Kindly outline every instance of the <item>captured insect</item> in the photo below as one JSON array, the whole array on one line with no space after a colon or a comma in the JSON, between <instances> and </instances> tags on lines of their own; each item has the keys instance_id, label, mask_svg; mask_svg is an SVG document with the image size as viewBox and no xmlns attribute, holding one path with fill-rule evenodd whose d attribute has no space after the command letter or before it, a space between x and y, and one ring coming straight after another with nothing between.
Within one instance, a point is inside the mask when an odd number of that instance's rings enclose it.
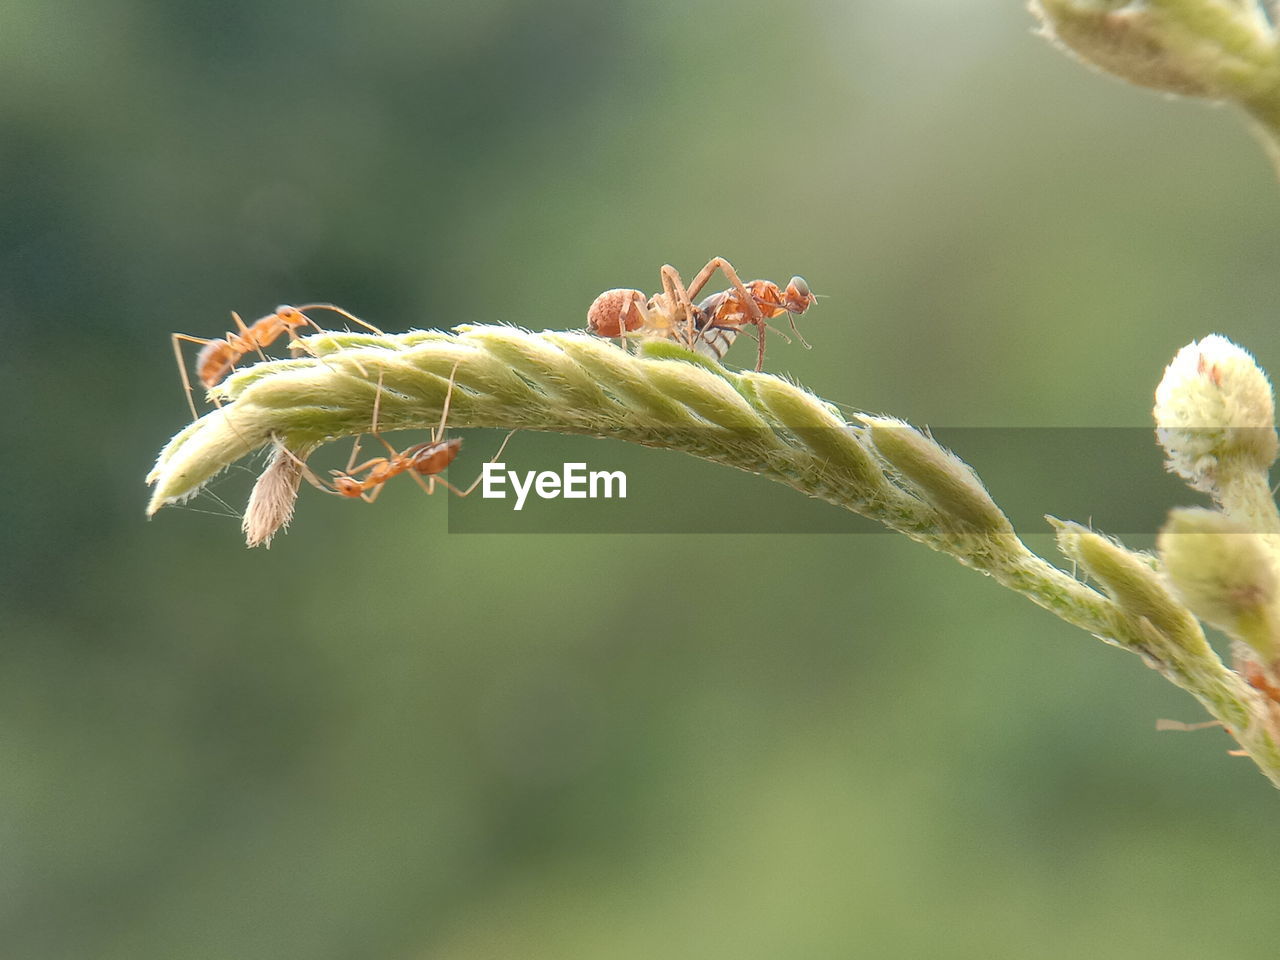
<instances>
[{"instance_id":1,"label":"captured insect","mask_svg":"<svg viewBox=\"0 0 1280 960\"><path fill-rule=\"evenodd\" d=\"M360 446L356 443L347 467L341 471L332 471L332 480L327 483L308 477L314 485L348 498L358 498L373 504L389 479L406 472L429 494L433 492L438 482L460 497L467 497L482 480L480 476L465 490L460 490L440 475L456 458L462 444L462 438L445 438L446 427L459 360L452 369L439 424L432 432L431 439L398 451L380 434L378 420L383 387L380 375L375 398L370 432L388 451L389 457L378 457L353 465ZM507 436L490 462L496 461L516 431L512 430Z\"/></svg>"},{"instance_id":2,"label":"captured insect","mask_svg":"<svg viewBox=\"0 0 1280 960\"><path fill-rule=\"evenodd\" d=\"M720 361L743 327L749 324L757 327L758 353L756 371L763 367L767 321L784 313L803 313L816 300L803 279L796 276L783 291L774 282L757 280L744 285L733 266L722 257L715 257L704 266L686 288L675 268L666 264L660 269L663 291L646 299L642 291L622 288L612 289L599 295L588 310L588 331L600 336L626 339L630 333L649 338L668 339ZM719 269L731 284L730 289L694 305L693 299Z\"/></svg>"},{"instance_id":3,"label":"captured insect","mask_svg":"<svg viewBox=\"0 0 1280 960\"><path fill-rule=\"evenodd\" d=\"M297 307L286 305L278 306L274 312L246 325L235 311L230 314L238 330L226 332L222 338L208 339L180 333L171 334L174 352L193 419L198 417L192 394L192 389L181 347L184 341L203 345L196 358L196 373L202 385L207 389L222 381L248 353L256 351L266 360L261 350L287 334L291 342L297 340L297 331L309 325L319 332L324 332L322 327L305 314L305 310L329 310L377 334L382 331L334 304L318 303Z\"/></svg>"}]
</instances>

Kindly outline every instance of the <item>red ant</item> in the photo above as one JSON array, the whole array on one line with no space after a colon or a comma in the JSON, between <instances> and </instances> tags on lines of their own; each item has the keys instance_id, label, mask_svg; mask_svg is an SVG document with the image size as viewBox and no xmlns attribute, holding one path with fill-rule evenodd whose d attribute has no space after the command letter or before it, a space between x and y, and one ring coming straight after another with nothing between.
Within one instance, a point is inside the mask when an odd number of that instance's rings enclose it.
<instances>
[{"instance_id":1,"label":"red ant","mask_svg":"<svg viewBox=\"0 0 1280 960\"><path fill-rule=\"evenodd\" d=\"M236 312L231 313L238 332L227 332L220 339L206 339L180 333L171 334L174 352L193 418L199 417L192 396L192 390L181 348L184 341L203 345L196 359L196 372L201 383L207 389L222 381L245 355L255 350L262 356L262 348L269 346L286 333L292 342L296 340L298 330L309 325L319 332L325 331L302 311L318 309L330 310L378 334L382 334L377 328L334 304L318 303L299 307L281 305L272 313L262 317L247 326Z\"/></svg>"},{"instance_id":2,"label":"red ant","mask_svg":"<svg viewBox=\"0 0 1280 960\"><path fill-rule=\"evenodd\" d=\"M464 492L439 475L454 461L462 444L462 438L445 439L444 435L459 361L452 368L439 426L432 433L431 440L408 447L402 452L396 451L379 432L378 421L383 379L380 375L373 410L371 432L386 448L390 456L373 458L358 465L352 465L359 448L358 440L352 451L351 460L344 471L331 471L333 478L330 484L308 477L314 485L348 498L359 498L370 504L375 501L388 481L399 474L407 472L428 494L433 494L437 481L460 497L467 497L481 481L483 473ZM490 462L496 461L515 432L513 429L507 436ZM365 473L363 479L355 475Z\"/></svg>"},{"instance_id":3,"label":"red ant","mask_svg":"<svg viewBox=\"0 0 1280 960\"><path fill-rule=\"evenodd\" d=\"M648 298L639 290L621 288L609 290L599 295L588 310L588 330L600 336L625 338L628 332L640 332L645 336L672 339L691 349L721 359L743 326L753 323L758 329L758 347L757 372L763 367L767 321L783 313L803 313L815 300L803 278L795 277L783 292L771 281L753 281L745 286L730 263L722 257L715 257L706 264L687 288L674 267L665 264L660 270L664 291ZM693 300L718 268L730 282L731 289L711 297L695 307Z\"/></svg>"},{"instance_id":4,"label":"red ant","mask_svg":"<svg viewBox=\"0 0 1280 960\"><path fill-rule=\"evenodd\" d=\"M774 281L754 280L745 284L751 300L745 302L735 287L704 299L697 307L703 316L695 349L720 362L746 323L758 322L751 319L751 305L760 311L766 320L775 318L786 312L791 318L792 329L803 345L808 346L795 327L794 316L802 314L817 301L803 278L795 276L783 290ZM759 360L763 360L763 327L761 327Z\"/></svg>"}]
</instances>

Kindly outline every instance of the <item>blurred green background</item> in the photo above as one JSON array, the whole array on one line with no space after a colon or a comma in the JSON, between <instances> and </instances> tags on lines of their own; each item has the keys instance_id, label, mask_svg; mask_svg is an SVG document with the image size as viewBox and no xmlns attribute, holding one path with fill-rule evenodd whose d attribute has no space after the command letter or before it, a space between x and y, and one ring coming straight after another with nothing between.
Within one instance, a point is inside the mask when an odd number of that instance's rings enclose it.
<instances>
[{"instance_id":1,"label":"blurred green background","mask_svg":"<svg viewBox=\"0 0 1280 960\"><path fill-rule=\"evenodd\" d=\"M208 496L144 522L142 477L163 441L187 420L167 334L218 335L231 308L255 318L282 302L333 300L389 330L485 321L576 328L596 293L610 286L654 287L664 261L687 273L721 253L751 277L803 274L825 298L803 323L814 350L772 342L767 363L834 401L942 427L1147 427L1152 388L1177 347L1212 330L1230 335L1280 371L1275 316L1280 189L1262 152L1231 112L1167 101L1083 70L1036 38L1020 5L888 0L714 3L476 0L467 3L9 0L0 33L0 373L7 455L0 660L0 958L275 958L1274 957L1278 795L1220 732L1156 734L1155 718L1202 719L1196 704L1141 665L944 558L892 535L467 535L447 532L448 499L394 483L374 508L303 491L294 528L268 551L245 551L235 522ZM685 458L651 451L643 484L665 484L677 509L761 487L786 500L796 493ZM1035 484L1070 492L1079 463L1002 463L997 448L974 462L999 500ZM520 434L506 458L548 453L561 438ZM236 470L213 491L242 505L250 475ZM1115 476L1117 492L1159 478L1154 448L1148 476Z\"/></svg>"}]
</instances>

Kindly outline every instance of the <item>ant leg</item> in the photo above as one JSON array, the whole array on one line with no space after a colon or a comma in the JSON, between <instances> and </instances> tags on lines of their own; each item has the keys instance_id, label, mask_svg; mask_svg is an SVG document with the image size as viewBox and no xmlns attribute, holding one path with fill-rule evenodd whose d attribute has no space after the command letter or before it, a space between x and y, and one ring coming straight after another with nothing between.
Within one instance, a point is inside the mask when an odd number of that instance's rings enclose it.
<instances>
[{"instance_id":1,"label":"ant leg","mask_svg":"<svg viewBox=\"0 0 1280 960\"><path fill-rule=\"evenodd\" d=\"M367 329L377 335L383 335L383 331L371 324L357 317L345 309L330 303L315 303L296 307L300 312L311 309L324 309L335 313ZM308 318L310 323L322 332L321 328Z\"/></svg>"},{"instance_id":2,"label":"ant leg","mask_svg":"<svg viewBox=\"0 0 1280 960\"><path fill-rule=\"evenodd\" d=\"M780 337L788 344L792 343L791 337L779 328L763 320L763 327ZM799 335L798 331L794 331L798 337Z\"/></svg>"},{"instance_id":3,"label":"ant leg","mask_svg":"<svg viewBox=\"0 0 1280 960\"><path fill-rule=\"evenodd\" d=\"M193 421L199 418L193 399L193 393L180 344L184 341L205 345L215 341L209 339L201 338L179 333L172 333L171 340L175 357Z\"/></svg>"},{"instance_id":4,"label":"ant leg","mask_svg":"<svg viewBox=\"0 0 1280 960\"><path fill-rule=\"evenodd\" d=\"M400 453L379 433L375 432L374 435L392 455L392 460ZM367 464L356 468L356 473L361 469L367 469ZM386 458L376 458L374 459L381 460Z\"/></svg>"},{"instance_id":5,"label":"ant leg","mask_svg":"<svg viewBox=\"0 0 1280 960\"><path fill-rule=\"evenodd\" d=\"M380 372L378 380L372 414L371 432L373 436L379 440L391 455L392 459L398 456L398 452L381 434L378 427L381 397L383 390L383 380L384 374ZM353 462L359 447L359 437L357 437L353 449L351 458ZM373 460L357 468L356 472L367 468ZM353 471L349 464L347 470L348 474ZM379 460L383 458L374 458Z\"/></svg>"},{"instance_id":6,"label":"ant leg","mask_svg":"<svg viewBox=\"0 0 1280 960\"><path fill-rule=\"evenodd\" d=\"M353 465L360 448L361 435L357 435L354 440L352 449L348 464L345 469L345 473L349 475L352 473Z\"/></svg>"},{"instance_id":7,"label":"ant leg","mask_svg":"<svg viewBox=\"0 0 1280 960\"><path fill-rule=\"evenodd\" d=\"M756 371L762 371L765 346L765 323L763 315L753 296L749 293L731 264L722 257L713 257L698 274L688 289L689 297L695 297L717 269L727 278L741 299L748 314L749 322L757 326L759 347Z\"/></svg>"},{"instance_id":8,"label":"ant leg","mask_svg":"<svg viewBox=\"0 0 1280 960\"><path fill-rule=\"evenodd\" d=\"M749 303L754 303L754 299L750 296L731 263L722 257L714 257L700 270L688 288L690 298L696 297L718 268L743 299Z\"/></svg>"},{"instance_id":9,"label":"ant leg","mask_svg":"<svg viewBox=\"0 0 1280 960\"><path fill-rule=\"evenodd\" d=\"M672 305L679 305L684 313L686 322L685 331L685 339L683 345L691 349L697 334L694 317L695 309L692 303L690 292L685 286L677 270L672 265L664 265L660 270L664 292Z\"/></svg>"},{"instance_id":10,"label":"ant leg","mask_svg":"<svg viewBox=\"0 0 1280 960\"><path fill-rule=\"evenodd\" d=\"M378 437L394 456L395 452L377 432L378 408L382 386L382 375L380 374L378 382L373 411L372 430L374 435ZM344 471L345 475L350 476L353 472L353 468L360 449L362 435L358 434L355 438L350 456ZM360 470L366 469L375 461L371 460L361 465Z\"/></svg>"},{"instance_id":11,"label":"ant leg","mask_svg":"<svg viewBox=\"0 0 1280 960\"><path fill-rule=\"evenodd\" d=\"M239 314L235 311L231 311L231 316L239 332L239 339L246 344L251 344L258 354L260 359L265 362L268 358L263 351L258 339L245 324ZM233 336L229 331L226 338L229 343L233 343Z\"/></svg>"},{"instance_id":12,"label":"ant leg","mask_svg":"<svg viewBox=\"0 0 1280 960\"><path fill-rule=\"evenodd\" d=\"M301 353L305 353L327 365L325 359L313 353L302 343L295 326L290 326L288 330L289 338L289 348L292 356L296 357ZM301 312L303 308L291 308L297 311L302 320L321 334L328 332L313 320ZM351 358L352 362L360 374L367 379L369 375L367 370L358 360ZM326 305L309 305L308 309L322 307ZM377 333L382 334L375 328L369 327Z\"/></svg>"},{"instance_id":13,"label":"ant leg","mask_svg":"<svg viewBox=\"0 0 1280 960\"><path fill-rule=\"evenodd\" d=\"M375 398L372 411L371 430L374 436L378 438L391 451L394 457L395 451L385 440L380 434L378 420L379 420L381 396L383 391L384 376L384 372L380 372L375 393Z\"/></svg>"},{"instance_id":14,"label":"ant leg","mask_svg":"<svg viewBox=\"0 0 1280 960\"><path fill-rule=\"evenodd\" d=\"M390 463L389 459L382 457L375 457L359 464L354 465L350 467L345 471L340 471L334 470L330 472L336 476L346 476L354 479L356 474L363 473L378 465Z\"/></svg>"},{"instance_id":15,"label":"ant leg","mask_svg":"<svg viewBox=\"0 0 1280 960\"><path fill-rule=\"evenodd\" d=\"M647 304L642 297L628 301L627 311L634 305L642 320L640 331L652 330L653 326L652 316ZM629 332L625 326L625 309L624 314L620 322L619 339L624 349L629 347L627 337Z\"/></svg>"},{"instance_id":16,"label":"ant leg","mask_svg":"<svg viewBox=\"0 0 1280 960\"><path fill-rule=\"evenodd\" d=\"M383 335L383 331L357 317L348 311L333 304L325 303L315 303L291 308L298 312L302 319L319 333L327 332L322 327L304 313L304 311L314 309L325 309L338 314L378 335ZM290 334L290 350L307 349L298 342L299 338L291 327ZM351 359L361 375L367 378L369 374L358 360Z\"/></svg>"},{"instance_id":17,"label":"ant leg","mask_svg":"<svg viewBox=\"0 0 1280 960\"><path fill-rule=\"evenodd\" d=\"M461 363L460 357L452 367L445 399L442 408L442 414L440 424L433 433L431 442L435 443L440 441L444 434L451 402L452 395L456 381L456 372Z\"/></svg>"},{"instance_id":18,"label":"ant leg","mask_svg":"<svg viewBox=\"0 0 1280 960\"><path fill-rule=\"evenodd\" d=\"M644 303L630 296L624 303L621 317L619 319L619 331L618 338L624 350L628 349L627 337L628 333L626 322L629 313L633 305L637 307L643 322L642 326L648 326L649 321L648 312Z\"/></svg>"},{"instance_id":19,"label":"ant leg","mask_svg":"<svg viewBox=\"0 0 1280 960\"><path fill-rule=\"evenodd\" d=\"M442 414L440 424L432 432L431 444L439 443L444 436L454 386L456 381L456 372L462 361L459 357L451 370L446 396L442 408ZM445 480L434 475L428 476L425 480L415 471L410 468L409 473L418 484L427 494L434 494L434 484L438 481L453 489Z\"/></svg>"},{"instance_id":20,"label":"ant leg","mask_svg":"<svg viewBox=\"0 0 1280 960\"><path fill-rule=\"evenodd\" d=\"M1183 732L1192 732L1217 726L1226 726L1220 721L1216 720L1188 723L1163 718L1156 721L1156 730L1162 732L1172 731Z\"/></svg>"},{"instance_id":21,"label":"ant leg","mask_svg":"<svg viewBox=\"0 0 1280 960\"><path fill-rule=\"evenodd\" d=\"M795 315L788 311L789 323L792 331L805 349L812 349L811 345L808 343L798 329L795 323Z\"/></svg>"},{"instance_id":22,"label":"ant leg","mask_svg":"<svg viewBox=\"0 0 1280 960\"><path fill-rule=\"evenodd\" d=\"M324 357L311 352L296 334L291 331L290 350L296 358L297 353L292 351L301 351L318 360L327 367L329 366L328 360ZM361 376L368 380L369 374L365 366L356 358L350 356L349 360L355 367Z\"/></svg>"},{"instance_id":23,"label":"ant leg","mask_svg":"<svg viewBox=\"0 0 1280 960\"><path fill-rule=\"evenodd\" d=\"M484 476L483 471L464 491L459 490L443 477L436 478L456 495L460 497L468 497L480 483ZM489 459L488 463L493 464L501 456L510 440L519 429L513 429L506 436L495 454Z\"/></svg>"},{"instance_id":24,"label":"ant leg","mask_svg":"<svg viewBox=\"0 0 1280 960\"><path fill-rule=\"evenodd\" d=\"M412 479L429 495L434 493L434 485L437 478L431 475L425 479L421 476L413 469L409 469L408 472Z\"/></svg>"},{"instance_id":25,"label":"ant leg","mask_svg":"<svg viewBox=\"0 0 1280 960\"><path fill-rule=\"evenodd\" d=\"M336 489L319 477L307 466L306 462L279 440L275 440L276 448L284 453L298 465L304 478L314 487L331 495L340 495Z\"/></svg>"},{"instance_id":26,"label":"ant leg","mask_svg":"<svg viewBox=\"0 0 1280 960\"><path fill-rule=\"evenodd\" d=\"M373 409L371 428L371 434L385 446L393 460L400 454L380 433L378 424L384 374L380 373L378 380ZM432 443L439 442L444 433L451 402L452 393L455 382L456 371L461 362L460 358L452 368L448 387L443 405L440 424L432 433ZM347 469L348 474L366 469L372 461L355 468L351 466L359 446L359 438L357 438Z\"/></svg>"}]
</instances>

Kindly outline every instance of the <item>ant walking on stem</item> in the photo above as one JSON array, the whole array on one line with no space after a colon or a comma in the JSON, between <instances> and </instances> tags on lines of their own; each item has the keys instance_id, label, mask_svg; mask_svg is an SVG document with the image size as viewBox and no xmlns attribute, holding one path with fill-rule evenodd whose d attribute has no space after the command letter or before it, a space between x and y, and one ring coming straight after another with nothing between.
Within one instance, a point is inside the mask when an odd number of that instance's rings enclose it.
<instances>
[{"instance_id":1,"label":"ant walking on stem","mask_svg":"<svg viewBox=\"0 0 1280 960\"><path fill-rule=\"evenodd\" d=\"M262 350L287 333L291 342L296 341L298 330L309 325L322 334L324 330L302 311L320 309L332 311L377 334L382 331L334 304L317 303L297 307L286 305L278 306L274 312L246 325L235 311L230 314L238 330L226 332L222 338L209 339L178 333L171 334L174 352L193 419L198 417L192 394L192 389L181 347L184 341L203 345L196 359L196 371L201 384L207 389L222 381L246 354L256 351L265 359Z\"/></svg>"},{"instance_id":2,"label":"ant walking on stem","mask_svg":"<svg viewBox=\"0 0 1280 960\"><path fill-rule=\"evenodd\" d=\"M600 336L621 338L625 344L627 333L672 340L705 355L721 360L743 327L749 324L757 327L758 354L756 371L763 369L767 321L785 312L792 315L804 313L816 300L803 278L794 277L784 290L771 281L755 280L744 285L732 265L722 257L712 258L686 288L675 268L666 264L660 269L663 291L648 298L639 290L621 288L609 290L599 295L588 310L588 330ZM695 306L693 300L718 269L731 283L730 289L710 297Z\"/></svg>"},{"instance_id":3,"label":"ant walking on stem","mask_svg":"<svg viewBox=\"0 0 1280 960\"><path fill-rule=\"evenodd\" d=\"M380 374L373 410L371 433L388 451L389 457L377 457L353 466L359 447L358 439L344 471L332 471L332 482L317 481L313 475L308 477L312 483L327 491L349 498L358 498L373 504L389 479L406 472L430 495L438 482L460 497L466 497L480 484L483 474L464 490L460 490L440 475L455 459L462 444L462 438L445 438L446 425L460 359L453 366L439 424L433 431L430 440L398 451L380 434L378 422L380 405L383 388ZM489 462L495 462L502 454L507 444L516 431L512 429Z\"/></svg>"}]
</instances>

